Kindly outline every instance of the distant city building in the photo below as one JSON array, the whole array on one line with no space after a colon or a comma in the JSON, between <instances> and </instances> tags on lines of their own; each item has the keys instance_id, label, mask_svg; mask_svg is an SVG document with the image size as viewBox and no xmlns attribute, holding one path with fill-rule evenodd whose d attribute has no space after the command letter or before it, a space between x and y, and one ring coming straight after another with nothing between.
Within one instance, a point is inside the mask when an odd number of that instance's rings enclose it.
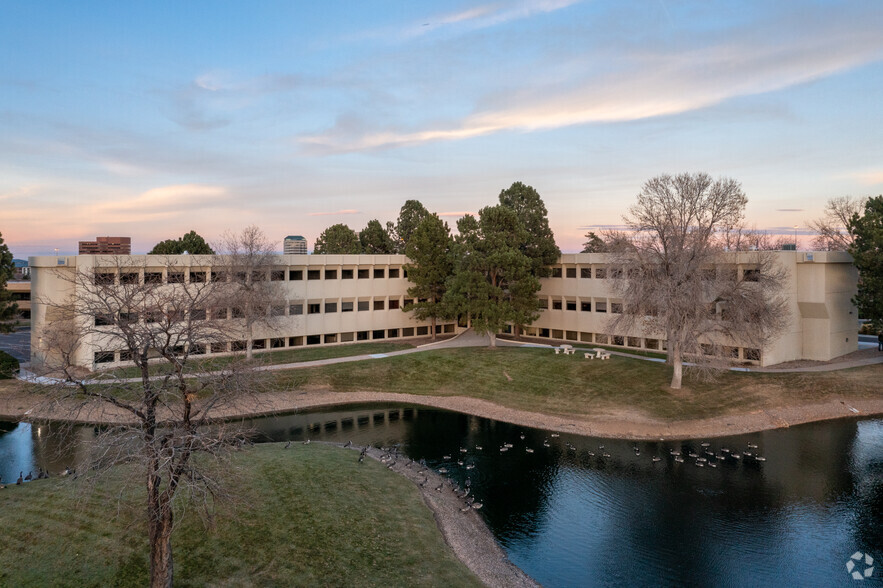
<instances>
[{"instance_id":1,"label":"distant city building","mask_svg":"<svg viewBox=\"0 0 883 588\"><path fill-rule=\"evenodd\" d=\"M83 255L94 254L104 254L127 255L131 254L131 237L97 237L95 241L83 241L79 242L79 254Z\"/></svg>"},{"instance_id":2,"label":"distant city building","mask_svg":"<svg viewBox=\"0 0 883 588\"><path fill-rule=\"evenodd\" d=\"M298 235L288 236L283 240L283 254L307 254L307 242L305 238Z\"/></svg>"},{"instance_id":3,"label":"distant city building","mask_svg":"<svg viewBox=\"0 0 883 588\"><path fill-rule=\"evenodd\" d=\"M13 259L14 271L12 278L14 280L18 280L29 279L30 273L30 269L27 261L19 259Z\"/></svg>"}]
</instances>

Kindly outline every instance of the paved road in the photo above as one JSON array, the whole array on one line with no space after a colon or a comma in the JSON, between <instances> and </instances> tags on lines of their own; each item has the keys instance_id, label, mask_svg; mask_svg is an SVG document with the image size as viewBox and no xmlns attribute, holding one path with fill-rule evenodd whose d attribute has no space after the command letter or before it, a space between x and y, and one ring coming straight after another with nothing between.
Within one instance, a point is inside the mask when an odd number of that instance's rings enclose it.
<instances>
[{"instance_id":1,"label":"paved road","mask_svg":"<svg viewBox=\"0 0 883 588\"><path fill-rule=\"evenodd\" d=\"M21 362L28 362L30 351L30 329L25 328L9 334L0 334L0 350L5 351L15 357Z\"/></svg>"}]
</instances>

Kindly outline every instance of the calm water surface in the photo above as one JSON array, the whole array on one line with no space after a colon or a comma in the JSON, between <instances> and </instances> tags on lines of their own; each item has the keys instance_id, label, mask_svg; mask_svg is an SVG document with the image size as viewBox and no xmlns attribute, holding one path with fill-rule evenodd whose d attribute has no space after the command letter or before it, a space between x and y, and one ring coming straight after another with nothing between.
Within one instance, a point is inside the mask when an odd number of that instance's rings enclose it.
<instances>
[{"instance_id":1,"label":"calm water surface","mask_svg":"<svg viewBox=\"0 0 883 588\"><path fill-rule=\"evenodd\" d=\"M316 440L398 447L400 451L437 469L464 487L468 479L476 499L485 504L480 512L512 561L545 586L856 586L883 585L883 499L883 420L825 422L743 436L679 442L629 442L552 433L440 410L402 406L363 405L246 421L265 440ZM55 472L76 461L76 455L59 454L45 428L0 423L0 473L5 481L41 466ZM873 576L859 583L846 570L847 559L858 550L875 558ZM88 440L94 430L84 427L78 434ZM681 464L670 452L680 452ZM865 570L863 562L852 569Z\"/></svg>"}]
</instances>

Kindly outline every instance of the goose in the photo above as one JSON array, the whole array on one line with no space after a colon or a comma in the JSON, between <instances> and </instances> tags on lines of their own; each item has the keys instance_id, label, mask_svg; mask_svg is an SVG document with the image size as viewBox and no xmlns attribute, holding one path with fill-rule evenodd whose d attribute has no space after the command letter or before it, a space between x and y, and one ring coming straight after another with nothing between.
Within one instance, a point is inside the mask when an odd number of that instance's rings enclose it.
<instances>
[{"instance_id":1,"label":"goose","mask_svg":"<svg viewBox=\"0 0 883 588\"><path fill-rule=\"evenodd\" d=\"M451 455L443 455L442 458L443 460L447 461L451 460Z\"/></svg>"},{"instance_id":2,"label":"goose","mask_svg":"<svg viewBox=\"0 0 883 588\"><path fill-rule=\"evenodd\" d=\"M508 451L509 448L504 446L500 448L500 452L504 452Z\"/></svg>"},{"instance_id":3,"label":"goose","mask_svg":"<svg viewBox=\"0 0 883 588\"><path fill-rule=\"evenodd\" d=\"M464 468L467 470L471 470L475 468L475 465L473 464L469 464Z\"/></svg>"},{"instance_id":4,"label":"goose","mask_svg":"<svg viewBox=\"0 0 883 588\"><path fill-rule=\"evenodd\" d=\"M479 510L483 507L483 504L479 502L473 502L471 506L472 509Z\"/></svg>"},{"instance_id":5,"label":"goose","mask_svg":"<svg viewBox=\"0 0 883 588\"><path fill-rule=\"evenodd\" d=\"M757 449L758 447L758 445L750 443L748 443L747 446L750 449Z\"/></svg>"},{"instance_id":6,"label":"goose","mask_svg":"<svg viewBox=\"0 0 883 588\"><path fill-rule=\"evenodd\" d=\"M520 435L520 439L523 440L525 439L525 433L522 432Z\"/></svg>"},{"instance_id":7,"label":"goose","mask_svg":"<svg viewBox=\"0 0 883 588\"><path fill-rule=\"evenodd\" d=\"M443 474L449 473L448 472L448 470L446 468L442 467L438 469L438 473Z\"/></svg>"},{"instance_id":8,"label":"goose","mask_svg":"<svg viewBox=\"0 0 883 588\"><path fill-rule=\"evenodd\" d=\"M657 462L661 461L661 458L657 456L655 456L652 458L652 462L654 463L658 463Z\"/></svg>"},{"instance_id":9,"label":"goose","mask_svg":"<svg viewBox=\"0 0 883 588\"><path fill-rule=\"evenodd\" d=\"M467 448L462 448L462 447L459 449L460 453L464 453L464 454L468 452Z\"/></svg>"},{"instance_id":10,"label":"goose","mask_svg":"<svg viewBox=\"0 0 883 588\"><path fill-rule=\"evenodd\" d=\"M766 458L761 456L757 456L756 455L755 460L759 462L763 462L766 461Z\"/></svg>"},{"instance_id":11,"label":"goose","mask_svg":"<svg viewBox=\"0 0 883 588\"><path fill-rule=\"evenodd\" d=\"M472 508L468 505L464 506L459 509L461 513L469 512L468 511Z\"/></svg>"},{"instance_id":12,"label":"goose","mask_svg":"<svg viewBox=\"0 0 883 588\"><path fill-rule=\"evenodd\" d=\"M483 447L478 445L476 445L475 449L478 451L482 451L483 449Z\"/></svg>"},{"instance_id":13,"label":"goose","mask_svg":"<svg viewBox=\"0 0 883 588\"><path fill-rule=\"evenodd\" d=\"M348 448L352 446L352 441L350 440L348 440L346 444L345 443L344 448Z\"/></svg>"},{"instance_id":14,"label":"goose","mask_svg":"<svg viewBox=\"0 0 883 588\"><path fill-rule=\"evenodd\" d=\"M16 485L22 485L23 481L22 472L20 472L20 474L16 482Z\"/></svg>"},{"instance_id":15,"label":"goose","mask_svg":"<svg viewBox=\"0 0 883 588\"><path fill-rule=\"evenodd\" d=\"M309 438L307 439L302 443L305 445L306 445L310 444L311 440Z\"/></svg>"},{"instance_id":16,"label":"goose","mask_svg":"<svg viewBox=\"0 0 883 588\"><path fill-rule=\"evenodd\" d=\"M556 433L551 433L551 435L549 435L553 438L557 438L560 437L560 434Z\"/></svg>"},{"instance_id":17,"label":"goose","mask_svg":"<svg viewBox=\"0 0 883 588\"><path fill-rule=\"evenodd\" d=\"M284 447L284 449L286 449L290 448L291 444L291 441L289 440Z\"/></svg>"},{"instance_id":18,"label":"goose","mask_svg":"<svg viewBox=\"0 0 883 588\"><path fill-rule=\"evenodd\" d=\"M611 455L607 453L603 453L602 456L602 457L606 458L610 458L611 456Z\"/></svg>"},{"instance_id":19,"label":"goose","mask_svg":"<svg viewBox=\"0 0 883 588\"><path fill-rule=\"evenodd\" d=\"M674 461L680 463L684 463L684 458L680 456L675 456L674 459Z\"/></svg>"},{"instance_id":20,"label":"goose","mask_svg":"<svg viewBox=\"0 0 883 588\"><path fill-rule=\"evenodd\" d=\"M73 473L73 471L68 467L66 467L64 471L63 471L61 475L63 476L67 476Z\"/></svg>"},{"instance_id":21,"label":"goose","mask_svg":"<svg viewBox=\"0 0 883 588\"><path fill-rule=\"evenodd\" d=\"M544 447L549 448L551 446L548 440L544 440L543 445Z\"/></svg>"},{"instance_id":22,"label":"goose","mask_svg":"<svg viewBox=\"0 0 883 588\"><path fill-rule=\"evenodd\" d=\"M24 479L26 481L31 481L33 478L32 473L30 470L29 473Z\"/></svg>"},{"instance_id":23,"label":"goose","mask_svg":"<svg viewBox=\"0 0 883 588\"><path fill-rule=\"evenodd\" d=\"M700 445L701 447L706 448L710 446L710 443L708 442L704 442L700 443Z\"/></svg>"},{"instance_id":24,"label":"goose","mask_svg":"<svg viewBox=\"0 0 883 588\"><path fill-rule=\"evenodd\" d=\"M438 492L439 492L443 489L444 485L444 483L441 484L434 489Z\"/></svg>"},{"instance_id":25,"label":"goose","mask_svg":"<svg viewBox=\"0 0 883 588\"><path fill-rule=\"evenodd\" d=\"M525 448L526 453L534 453L534 449L527 447L529 448Z\"/></svg>"},{"instance_id":26,"label":"goose","mask_svg":"<svg viewBox=\"0 0 883 588\"><path fill-rule=\"evenodd\" d=\"M715 468L717 467L717 464L710 462L709 461L707 465L710 467Z\"/></svg>"},{"instance_id":27,"label":"goose","mask_svg":"<svg viewBox=\"0 0 883 588\"><path fill-rule=\"evenodd\" d=\"M670 455L674 456L676 457L681 455L681 452L673 449L671 450L670 451Z\"/></svg>"}]
</instances>

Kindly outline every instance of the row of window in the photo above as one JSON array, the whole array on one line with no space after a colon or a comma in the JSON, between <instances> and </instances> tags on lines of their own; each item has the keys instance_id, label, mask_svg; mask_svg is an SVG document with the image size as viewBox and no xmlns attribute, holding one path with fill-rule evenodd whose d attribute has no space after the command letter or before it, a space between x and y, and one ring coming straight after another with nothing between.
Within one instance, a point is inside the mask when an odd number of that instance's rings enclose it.
<instances>
[{"instance_id":1,"label":"row of window","mask_svg":"<svg viewBox=\"0 0 883 588\"><path fill-rule=\"evenodd\" d=\"M583 279L591 279L593 276L593 269L590 267L583 267L579 268L573 267L551 267L551 278L577 278L577 269L579 269L579 277ZM709 281L716 279L719 275L728 279L734 280L738 274L736 268L710 268L703 270L702 278ZM623 270L616 268L594 267L594 275L594 279L621 279L623 276ZM746 281L755 282L759 280L760 272L758 269L742 269L742 279Z\"/></svg>"},{"instance_id":2,"label":"row of window","mask_svg":"<svg viewBox=\"0 0 883 588\"><path fill-rule=\"evenodd\" d=\"M267 314L272 317L293 316L308 314L329 314L338 312L399 310L412 303L413 299L407 298L403 300L397 298L380 298L346 301L291 301L286 305L275 305L267 308ZM185 316L176 316L166 312L157 310L140 313L136 312L119 312L115 317L108 314L99 314L94 317L94 326L105 326L114 325L116 319L121 323L137 323L142 317L146 323L161 322L165 319L171 322L184 320ZM240 307L209 309L194 309L190 311L190 319L195 321L208 319L221 320L244 318L244 310Z\"/></svg>"},{"instance_id":3,"label":"row of window","mask_svg":"<svg viewBox=\"0 0 883 588\"><path fill-rule=\"evenodd\" d=\"M233 276L237 282L284 281L319 280L353 279L389 279L407 278L407 271L403 268L357 268L335 269L288 269L275 269L268 271L253 271L249 276L247 272L234 272ZM99 285L130 284L195 283L206 283L210 278L212 282L228 282L231 275L225 271L204 271L200 270L178 271L144 271L142 276L141 271L127 271L113 272L96 270L94 274L94 284Z\"/></svg>"},{"instance_id":4,"label":"row of window","mask_svg":"<svg viewBox=\"0 0 883 588\"><path fill-rule=\"evenodd\" d=\"M578 304L576 300L552 299L551 304L551 310L561 310L576 311L579 304L579 311L587 312L591 312L593 305L591 300L581 300ZM608 313L608 301L605 299L595 299L594 304L595 313ZM619 314L623 312L623 306L621 302L609 302L609 312ZM548 310L550 307L548 299L540 298L539 303L541 310Z\"/></svg>"},{"instance_id":5,"label":"row of window","mask_svg":"<svg viewBox=\"0 0 883 588\"><path fill-rule=\"evenodd\" d=\"M312 345L329 344L426 336L430 334L430 326L403 327L402 328L382 329L340 333L316 334L301 336L281 337L253 340L253 349L257 351ZM245 351L247 341L237 340L226 342L217 342L206 345L195 344L189 348L190 355L218 354ZM95 364L122 363L133 361L132 351L125 350L116 352L110 351L102 351L94 352L93 360ZM439 324L435 329L437 334L451 334L455 332L455 324ZM184 346L173 349L175 353L184 354ZM159 357L158 353L154 351L147 355L151 358Z\"/></svg>"},{"instance_id":6,"label":"row of window","mask_svg":"<svg viewBox=\"0 0 883 588\"><path fill-rule=\"evenodd\" d=\"M555 329L528 327L524 331L525 336L564 341L572 341L659 351L667 351L667 342L663 339L648 338L613 335L602 333L592 333ZM715 355L730 359L740 359L746 361L760 361L761 353L759 349L753 348L742 348L734 346L715 346L707 344L702 344L702 350L705 355Z\"/></svg>"}]
</instances>

